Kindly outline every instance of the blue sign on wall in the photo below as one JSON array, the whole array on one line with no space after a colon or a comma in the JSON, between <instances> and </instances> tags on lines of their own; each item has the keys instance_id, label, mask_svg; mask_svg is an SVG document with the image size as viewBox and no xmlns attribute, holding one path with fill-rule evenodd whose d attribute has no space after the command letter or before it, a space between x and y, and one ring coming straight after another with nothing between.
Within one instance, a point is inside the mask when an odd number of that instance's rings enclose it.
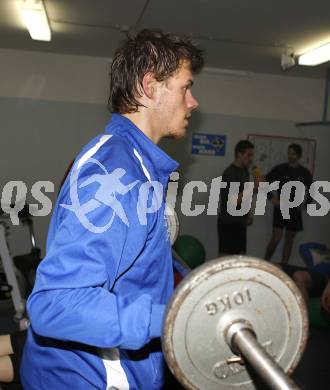
<instances>
[{"instance_id":1,"label":"blue sign on wall","mask_svg":"<svg viewBox=\"0 0 330 390\"><path fill-rule=\"evenodd\" d=\"M196 133L192 133L192 154L206 155L213 156L224 156L226 147L226 136L222 135L210 134Z\"/></svg>"}]
</instances>

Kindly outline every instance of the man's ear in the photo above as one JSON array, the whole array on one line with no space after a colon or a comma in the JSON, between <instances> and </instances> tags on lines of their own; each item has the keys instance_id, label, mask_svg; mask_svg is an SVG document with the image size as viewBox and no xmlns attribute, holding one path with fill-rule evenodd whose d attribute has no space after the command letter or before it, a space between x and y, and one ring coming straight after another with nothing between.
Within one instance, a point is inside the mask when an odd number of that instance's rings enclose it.
<instances>
[{"instance_id":1,"label":"man's ear","mask_svg":"<svg viewBox=\"0 0 330 390\"><path fill-rule=\"evenodd\" d=\"M143 90L145 95L150 99L151 99L154 97L156 85L157 82L152 72L149 72L145 74L142 81Z\"/></svg>"}]
</instances>

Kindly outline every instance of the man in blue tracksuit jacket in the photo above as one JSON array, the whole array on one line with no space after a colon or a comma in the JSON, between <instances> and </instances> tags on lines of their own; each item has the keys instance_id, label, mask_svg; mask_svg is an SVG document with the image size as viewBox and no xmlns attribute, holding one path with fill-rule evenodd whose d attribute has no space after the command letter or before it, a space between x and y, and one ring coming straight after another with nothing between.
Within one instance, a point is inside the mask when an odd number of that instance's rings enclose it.
<instances>
[{"instance_id":1,"label":"man in blue tracksuit jacket","mask_svg":"<svg viewBox=\"0 0 330 390\"><path fill-rule=\"evenodd\" d=\"M145 29L134 37L129 37L116 52L112 63L110 101L113 114L104 134L98 136L85 146L78 156L59 194L49 229L46 256L38 268L35 286L27 305L31 323L22 361L21 378L24 390L92 389L160 389L163 384L163 357L159 346L165 309L173 291L173 273L170 243L164 212L166 189L170 174L177 168L177 163L158 147L157 143L164 137L181 138L185 133L192 110L198 105L191 92L193 77L203 66L202 52L186 38Z\"/></svg>"}]
</instances>

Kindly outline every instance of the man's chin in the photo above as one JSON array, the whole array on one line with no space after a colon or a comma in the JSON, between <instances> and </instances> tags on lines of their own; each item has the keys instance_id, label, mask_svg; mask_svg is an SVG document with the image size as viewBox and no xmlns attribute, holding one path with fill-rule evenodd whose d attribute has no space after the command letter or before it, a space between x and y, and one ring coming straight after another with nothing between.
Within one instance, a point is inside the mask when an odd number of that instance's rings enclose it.
<instances>
[{"instance_id":1,"label":"man's chin","mask_svg":"<svg viewBox=\"0 0 330 390\"><path fill-rule=\"evenodd\" d=\"M174 139L180 139L185 138L187 131L185 127L183 130L182 128L182 130L175 133L174 135Z\"/></svg>"},{"instance_id":2,"label":"man's chin","mask_svg":"<svg viewBox=\"0 0 330 390\"><path fill-rule=\"evenodd\" d=\"M185 128L181 128L183 129L173 131L164 138L178 139L181 139L185 137L187 132L187 129Z\"/></svg>"}]
</instances>

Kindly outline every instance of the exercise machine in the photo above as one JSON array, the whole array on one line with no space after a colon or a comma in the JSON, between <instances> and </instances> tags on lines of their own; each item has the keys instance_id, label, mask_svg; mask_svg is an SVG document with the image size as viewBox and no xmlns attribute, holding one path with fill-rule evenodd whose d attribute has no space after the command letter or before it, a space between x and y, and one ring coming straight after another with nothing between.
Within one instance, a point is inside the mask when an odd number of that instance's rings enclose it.
<instances>
[{"instance_id":1,"label":"exercise machine","mask_svg":"<svg viewBox=\"0 0 330 390\"><path fill-rule=\"evenodd\" d=\"M1 266L6 280L2 282L2 286L8 285L10 288L10 295L12 300L15 313L14 318L19 324L19 328L23 330L27 328L29 324L26 314L26 299L33 287L36 269L41 260L40 257L40 249L37 247L34 233L32 216L30 214L28 210L28 206L24 206L22 210L18 215L22 224L28 227L29 235L32 248L30 253L23 255L16 256L12 258L9 247L8 241L8 237L10 233L10 228L11 224L9 214L2 211L0 213L0 250Z\"/></svg>"}]
</instances>

